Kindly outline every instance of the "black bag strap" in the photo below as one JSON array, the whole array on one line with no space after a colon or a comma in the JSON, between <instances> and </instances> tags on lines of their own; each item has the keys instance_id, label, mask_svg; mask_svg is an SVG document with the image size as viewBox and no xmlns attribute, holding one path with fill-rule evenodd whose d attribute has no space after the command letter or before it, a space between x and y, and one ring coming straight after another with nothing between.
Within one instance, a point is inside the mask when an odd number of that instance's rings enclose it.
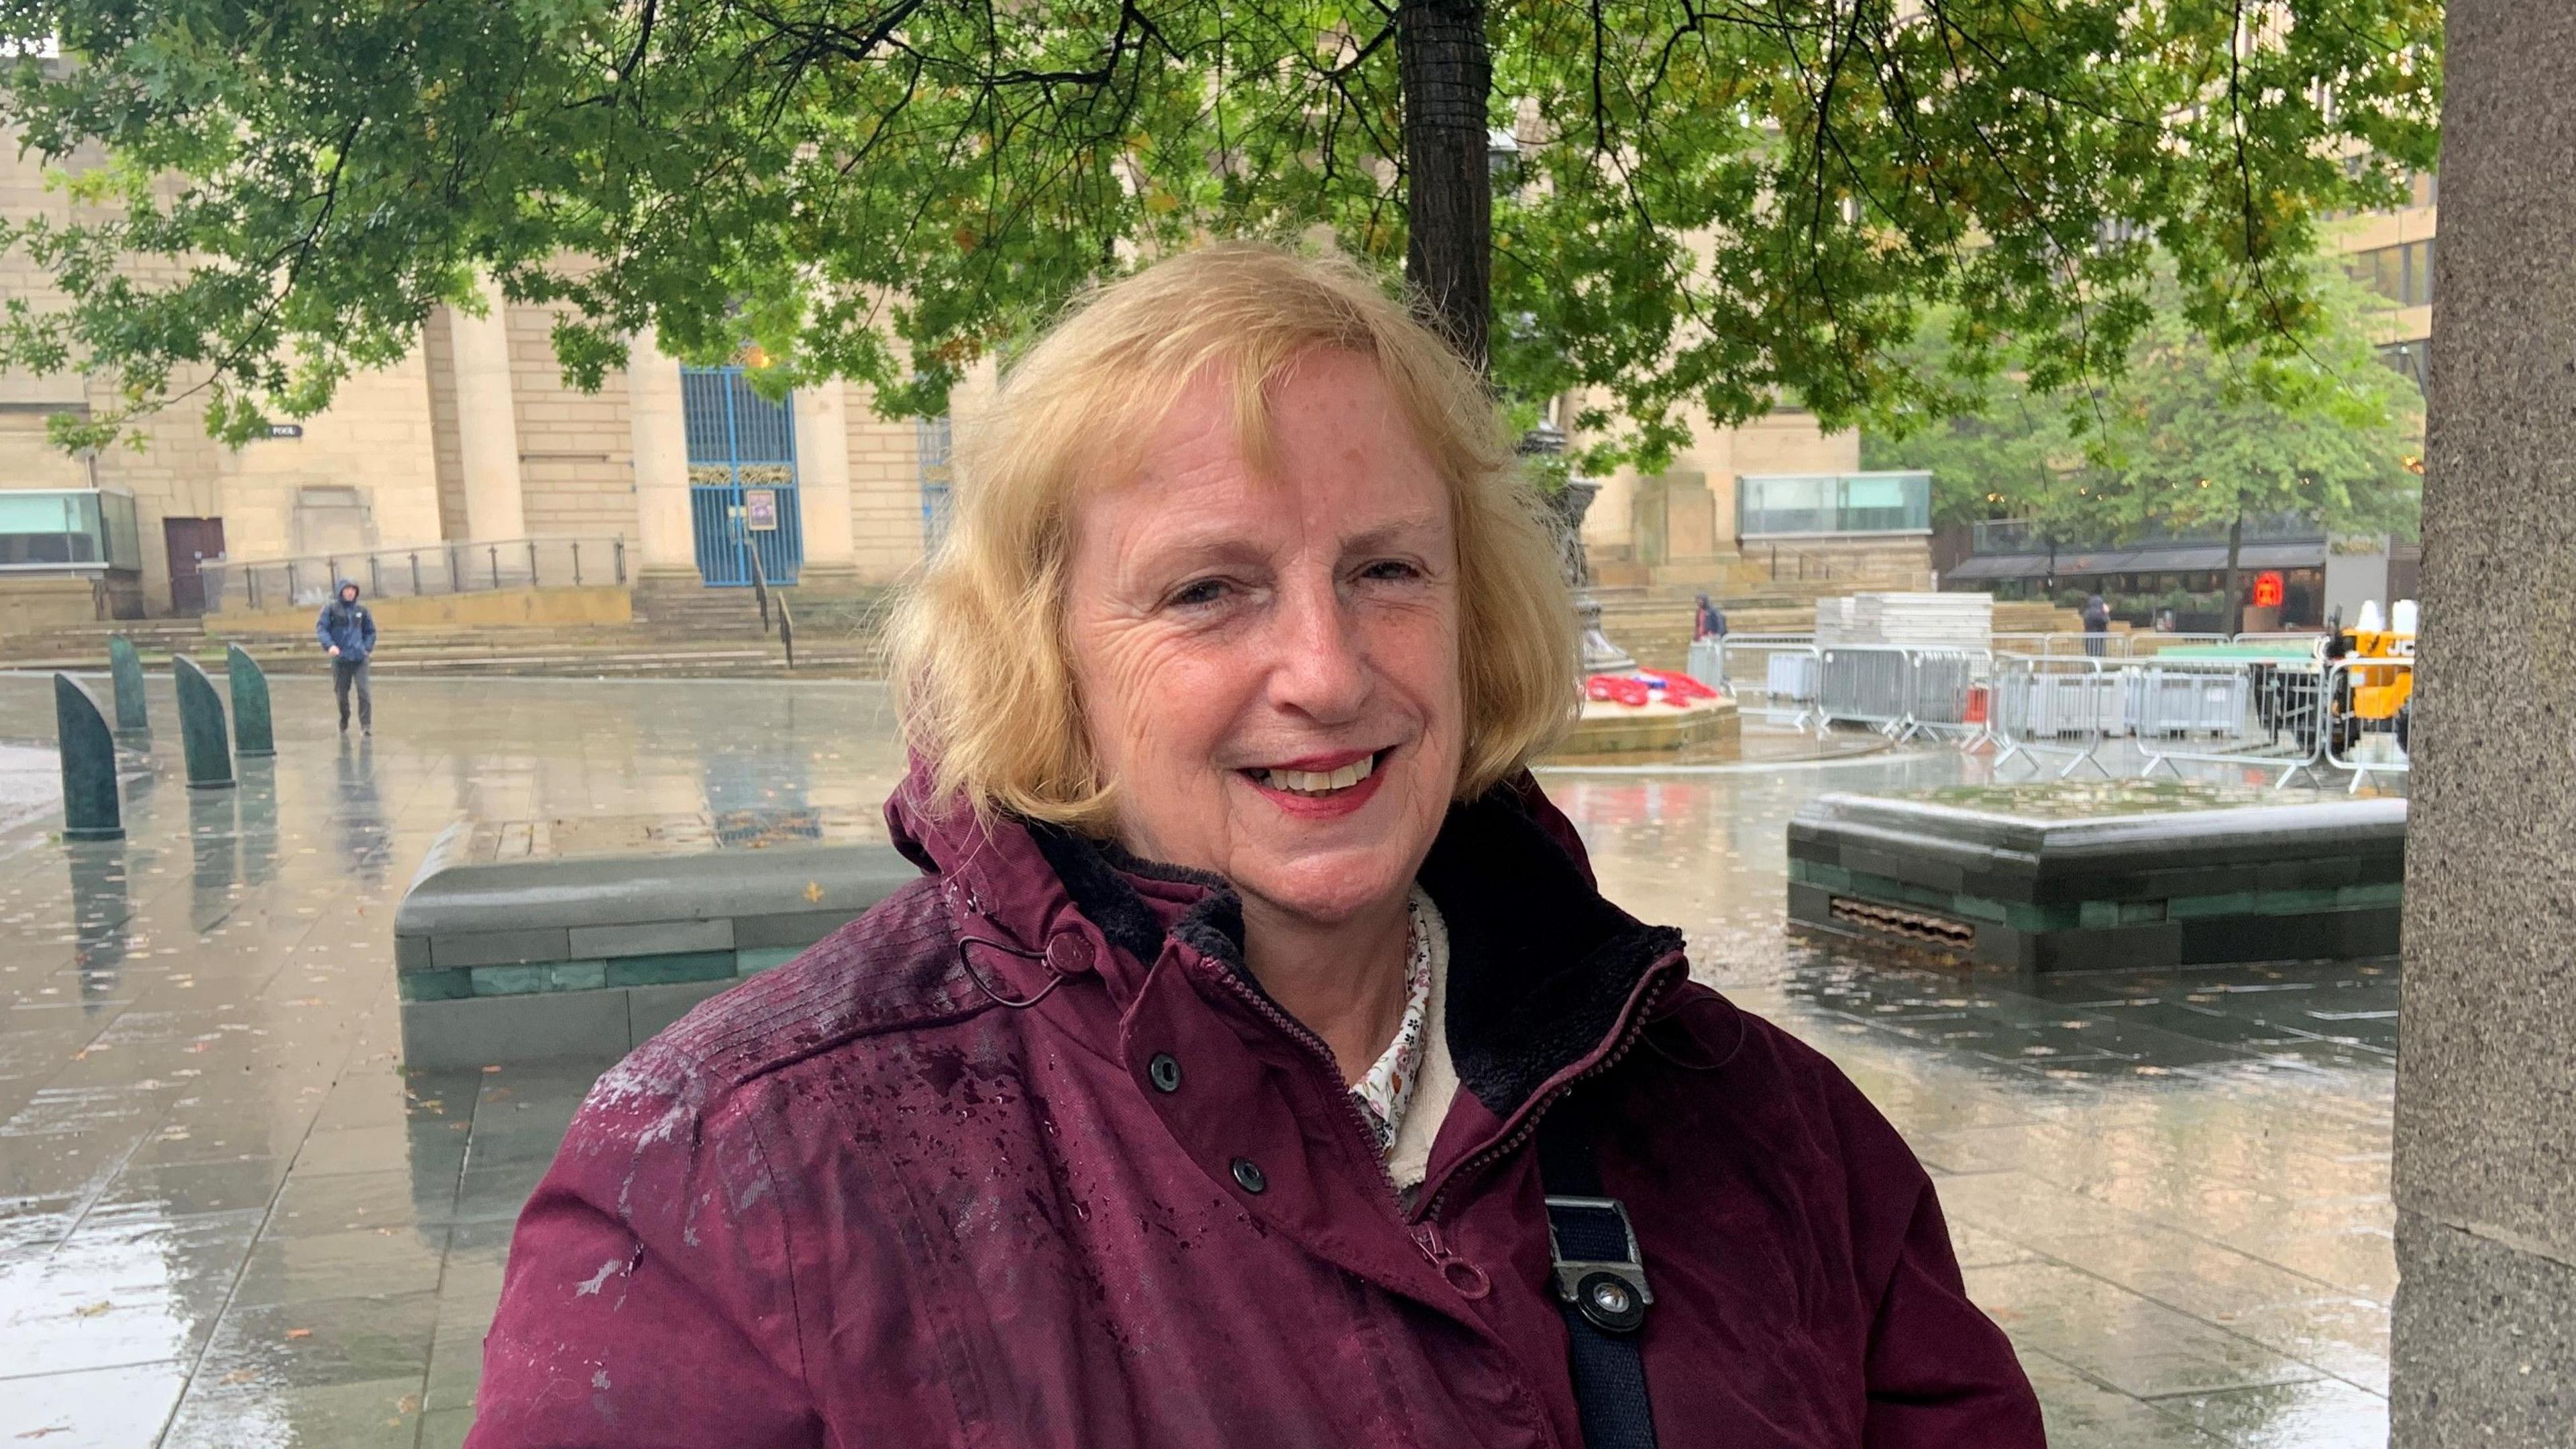
<instances>
[{"instance_id":1,"label":"black bag strap","mask_svg":"<svg viewBox=\"0 0 2576 1449\"><path fill-rule=\"evenodd\" d=\"M1591 1122L1580 1094L1571 1094L1548 1108L1539 1125L1536 1142L1550 1233L1552 1290L1569 1329L1571 1375L1586 1449L1655 1449L1656 1441L1638 1334L1653 1299L1635 1235L1623 1204L1604 1195Z\"/></svg>"}]
</instances>

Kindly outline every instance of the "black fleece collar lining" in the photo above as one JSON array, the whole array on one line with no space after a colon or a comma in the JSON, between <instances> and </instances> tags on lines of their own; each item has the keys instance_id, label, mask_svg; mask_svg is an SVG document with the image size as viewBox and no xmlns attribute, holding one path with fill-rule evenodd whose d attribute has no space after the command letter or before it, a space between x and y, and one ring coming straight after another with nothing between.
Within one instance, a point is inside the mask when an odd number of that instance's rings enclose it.
<instances>
[{"instance_id":1,"label":"black fleece collar lining","mask_svg":"<svg viewBox=\"0 0 2576 1449\"><path fill-rule=\"evenodd\" d=\"M1498 1116L1509 1116L1550 1077L1605 1042L1646 971L1684 945L1680 931L1641 923L1603 898L1574 859L1542 829L1509 786L1453 809L1419 874L1419 882L1442 912L1450 947L1445 1030L1459 1081Z\"/></svg>"},{"instance_id":2,"label":"black fleece collar lining","mask_svg":"<svg viewBox=\"0 0 2576 1449\"><path fill-rule=\"evenodd\" d=\"M1115 847L1052 824L1032 823L1025 828L1056 873L1082 914L1098 927L1113 946L1148 965L1158 956L1164 931L1153 911L1107 856Z\"/></svg>"},{"instance_id":3,"label":"black fleece collar lining","mask_svg":"<svg viewBox=\"0 0 2576 1449\"><path fill-rule=\"evenodd\" d=\"M1133 877L1197 887L1207 894L1186 908L1170 928L1170 935L1200 952L1237 970L1259 990L1259 984L1243 966L1243 926L1240 899L1221 876L1142 858L1112 842L1085 837L1055 826L1034 826L1031 833L1082 913L1099 927L1112 944L1146 964L1159 955L1165 928L1132 884Z\"/></svg>"},{"instance_id":4,"label":"black fleece collar lining","mask_svg":"<svg viewBox=\"0 0 2576 1449\"><path fill-rule=\"evenodd\" d=\"M1644 925L1601 898L1577 863L1538 824L1508 786L1451 810L1418 878L1442 913L1450 941L1445 1032L1461 1083L1498 1116L1507 1116L1554 1074L1603 1043L1646 970L1683 945L1679 931ZM1210 893L1174 922L1168 934L1212 958L1243 970L1241 900L1219 877L1138 858L1117 845L1034 824L1029 831L1082 913L1119 949L1148 964L1159 954L1165 932L1130 877L1199 885Z\"/></svg>"}]
</instances>

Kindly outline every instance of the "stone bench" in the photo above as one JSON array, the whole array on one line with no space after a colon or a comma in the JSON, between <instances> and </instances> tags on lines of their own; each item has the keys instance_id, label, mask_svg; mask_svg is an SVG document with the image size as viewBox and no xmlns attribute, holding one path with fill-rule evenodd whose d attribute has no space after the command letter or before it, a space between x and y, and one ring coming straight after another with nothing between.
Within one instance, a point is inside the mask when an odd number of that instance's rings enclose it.
<instances>
[{"instance_id":1,"label":"stone bench","mask_svg":"<svg viewBox=\"0 0 2576 1449\"><path fill-rule=\"evenodd\" d=\"M738 979L791 959L920 874L862 820L731 823L700 817L595 817L571 822L466 822L438 839L395 914L396 965L405 1065L433 1069L562 1058L614 1059Z\"/></svg>"},{"instance_id":2,"label":"stone bench","mask_svg":"<svg viewBox=\"0 0 2576 1449\"><path fill-rule=\"evenodd\" d=\"M1827 794L1804 806L1788 827L1789 919L1801 927L1919 948L2022 971L2166 968L2280 960L2351 960L2393 956L2398 952L2407 801L2394 798L2281 803L2278 797L2204 783L2167 780L2039 783L1961 787L1882 796Z\"/></svg>"}]
</instances>

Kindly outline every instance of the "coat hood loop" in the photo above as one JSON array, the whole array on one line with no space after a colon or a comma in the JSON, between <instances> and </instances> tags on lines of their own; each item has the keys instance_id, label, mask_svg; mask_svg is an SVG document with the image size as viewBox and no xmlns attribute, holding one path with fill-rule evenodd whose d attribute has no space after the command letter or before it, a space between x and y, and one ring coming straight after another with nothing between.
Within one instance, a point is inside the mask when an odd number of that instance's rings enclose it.
<instances>
[{"instance_id":1,"label":"coat hood loop","mask_svg":"<svg viewBox=\"0 0 2576 1449\"><path fill-rule=\"evenodd\" d=\"M1572 825L1524 773L1478 799L1454 805L1416 879L1440 908L1452 938L1445 1027L1461 1083L1500 1116L1508 1116L1556 1074L1621 1033L1647 972L1676 962L1684 945L1679 931L1643 925L1600 896ZM1004 818L980 820L963 805L931 806L928 769L920 760L885 806L895 848L938 878L961 933L1008 943L969 965L985 995L1004 1004L1031 1003L1060 982L1074 956L1097 969L1123 1010L1171 946L1238 974L1259 990L1244 963L1241 899L1219 876L1150 861L1059 827Z\"/></svg>"},{"instance_id":2,"label":"coat hood loop","mask_svg":"<svg viewBox=\"0 0 2576 1449\"><path fill-rule=\"evenodd\" d=\"M970 983L994 1004L1013 1010L1025 1009L1036 1006L1055 990L1071 973L1060 968L1054 959L1060 952L1031 952L997 941L975 936L960 936L957 945L960 966ZM976 967L973 948L997 951L1021 960L1045 963L1053 971L1046 983L1029 996L1015 998L991 981Z\"/></svg>"}]
</instances>

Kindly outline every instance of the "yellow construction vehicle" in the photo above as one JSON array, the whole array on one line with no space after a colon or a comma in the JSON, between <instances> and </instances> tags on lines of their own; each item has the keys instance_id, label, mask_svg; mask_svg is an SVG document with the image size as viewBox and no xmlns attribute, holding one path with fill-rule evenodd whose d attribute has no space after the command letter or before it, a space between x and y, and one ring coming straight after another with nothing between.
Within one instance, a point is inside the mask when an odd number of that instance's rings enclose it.
<instances>
[{"instance_id":1,"label":"yellow construction vehicle","mask_svg":"<svg viewBox=\"0 0 2576 1449\"><path fill-rule=\"evenodd\" d=\"M2392 727L2401 751L2409 742L2417 606L2413 600L2400 600L2393 607L2384 625L2376 601L2365 602L2355 626L2334 632L2324 645L2324 657L2329 664L2339 660L2388 660L2386 665L2354 663L2342 673L2332 704L2338 748L2347 750L2374 723Z\"/></svg>"}]
</instances>

